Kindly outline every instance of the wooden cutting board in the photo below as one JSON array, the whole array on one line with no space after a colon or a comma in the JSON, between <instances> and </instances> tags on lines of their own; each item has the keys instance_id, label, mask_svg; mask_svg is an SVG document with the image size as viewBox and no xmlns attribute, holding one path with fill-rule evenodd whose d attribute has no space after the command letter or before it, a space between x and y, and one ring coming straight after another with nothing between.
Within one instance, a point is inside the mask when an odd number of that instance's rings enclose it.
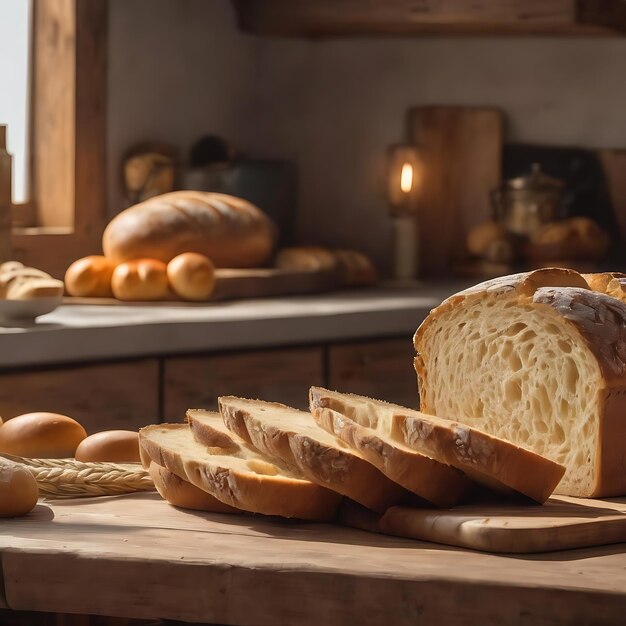
<instances>
[{"instance_id":1,"label":"wooden cutting board","mask_svg":"<svg viewBox=\"0 0 626 626\"><path fill-rule=\"evenodd\" d=\"M340 278L335 272L323 271L294 271L271 268L262 268L258 269L216 269L216 282L215 289L210 298L209 302L225 300L238 299L260 298L287 295L297 295L319 293L335 289L340 286ZM64 297L63 304L126 305L161 305L165 301L153 302L130 302L107 298ZM173 296L166 303L185 306L199 306L207 303L188 302L182 301Z\"/></svg>"},{"instance_id":2,"label":"wooden cutting board","mask_svg":"<svg viewBox=\"0 0 626 626\"><path fill-rule=\"evenodd\" d=\"M445 274L452 264L465 261L466 256L465 245L467 232L473 226L492 217L490 192L500 184L503 128L502 112L493 108L449 106L427 106L412 109L409 113L409 141L418 147L423 165L417 210L420 274L425 276Z\"/></svg>"},{"instance_id":3,"label":"wooden cutting board","mask_svg":"<svg viewBox=\"0 0 626 626\"><path fill-rule=\"evenodd\" d=\"M494 553L538 553L626 542L626 498L599 500L554 496L544 506L524 504L494 503L458 507L448 510L422 509L403 507L392 507L381 517L354 504L342 507L341 516L342 523L364 530Z\"/></svg>"}]
</instances>

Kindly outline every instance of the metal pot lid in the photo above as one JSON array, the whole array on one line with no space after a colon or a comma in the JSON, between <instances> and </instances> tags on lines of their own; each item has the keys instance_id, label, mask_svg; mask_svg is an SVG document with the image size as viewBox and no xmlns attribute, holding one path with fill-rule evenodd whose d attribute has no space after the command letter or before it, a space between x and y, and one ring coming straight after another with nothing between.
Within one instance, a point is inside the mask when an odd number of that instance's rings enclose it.
<instances>
[{"instance_id":1,"label":"metal pot lid","mask_svg":"<svg viewBox=\"0 0 626 626\"><path fill-rule=\"evenodd\" d=\"M531 167L531 174L522 176L516 178L510 179L504 183L506 188L519 190L523 189L536 190L547 190L560 191L565 185L564 181L547 175L542 172L540 163L533 163Z\"/></svg>"}]
</instances>

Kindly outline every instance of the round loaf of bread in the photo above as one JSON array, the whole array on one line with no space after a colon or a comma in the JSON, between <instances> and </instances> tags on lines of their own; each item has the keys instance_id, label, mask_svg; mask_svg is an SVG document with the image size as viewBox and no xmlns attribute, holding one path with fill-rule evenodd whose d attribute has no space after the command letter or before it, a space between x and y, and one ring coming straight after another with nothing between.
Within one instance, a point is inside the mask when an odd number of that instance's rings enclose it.
<instances>
[{"instance_id":1,"label":"round loaf of bread","mask_svg":"<svg viewBox=\"0 0 626 626\"><path fill-rule=\"evenodd\" d=\"M110 430L93 434L81 441L76 450L75 455L76 460L84 462L140 463L140 459L138 433L130 430Z\"/></svg>"},{"instance_id":2,"label":"round loaf of bread","mask_svg":"<svg viewBox=\"0 0 626 626\"><path fill-rule=\"evenodd\" d=\"M0 458L0 517L14 517L25 515L33 509L37 503L39 493L37 483L34 477L27 468L15 462Z\"/></svg>"},{"instance_id":3,"label":"round loaf of bread","mask_svg":"<svg viewBox=\"0 0 626 626\"><path fill-rule=\"evenodd\" d=\"M224 194L188 191L177 191L152 198L123 211L110 222L103 235L103 248L105 255L116 263L143 258L154 258L166 263L183 252L196 252L209 257L216 266L237 268L254 267L264 264L270 258L275 238L275 227L269 218L258 208L245 200Z\"/></svg>"},{"instance_id":4,"label":"round loaf of bread","mask_svg":"<svg viewBox=\"0 0 626 626\"><path fill-rule=\"evenodd\" d=\"M374 284L378 278L378 273L372 262L367 256L357 250L337 249L333 253L338 263L341 272L344 285L351 286L366 286Z\"/></svg>"},{"instance_id":5,"label":"round loaf of bread","mask_svg":"<svg viewBox=\"0 0 626 626\"><path fill-rule=\"evenodd\" d=\"M30 458L68 458L73 457L80 442L87 437L87 433L79 423L71 418L60 414L40 412L21 415L9 420L0 427L0 452Z\"/></svg>"},{"instance_id":6,"label":"round loaf of bread","mask_svg":"<svg viewBox=\"0 0 626 626\"><path fill-rule=\"evenodd\" d=\"M191 484L165 468L151 461L148 470L158 492L163 498L171 504L178 507L196 510L223 513L236 513L240 511L221 502L208 493Z\"/></svg>"},{"instance_id":7,"label":"round loaf of bread","mask_svg":"<svg viewBox=\"0 0 626 626\"><path fill-rule=\"evenodd\" d=\"M112 274L111 285L115 298L126 301L154 301L166 299L169 292L169 287L167 275L167 266L160 261L152 259L140 259L133 261L128 261L117 266Z\"/></svg>"},{"instance_id":8,"label":"round loaf of bread","mask_svg":"<svg viewBox=\"0 0 626 626\"><path fill-rule=\"evenodd\" d=\"M189 252L177 256L167 264L167 274L171 288L183 299L193 301L204 301L208 299L214 288L215 282L215 270L213 264L208 257L197 253Z\"/></svg>"},{"instance_id":9,"label":"round loaf of bread","mask_svg":"<svg viewBox=\"0 0 626 626\"><path fill-rule=\"evenodd\" d=\"M103 256L93 255L79 259L71 264L67 270L65 276L65 286L68 293L73 296L84 297L112 297L111 279L115 266L110 260Z\"/></svg>"}]
</instances>

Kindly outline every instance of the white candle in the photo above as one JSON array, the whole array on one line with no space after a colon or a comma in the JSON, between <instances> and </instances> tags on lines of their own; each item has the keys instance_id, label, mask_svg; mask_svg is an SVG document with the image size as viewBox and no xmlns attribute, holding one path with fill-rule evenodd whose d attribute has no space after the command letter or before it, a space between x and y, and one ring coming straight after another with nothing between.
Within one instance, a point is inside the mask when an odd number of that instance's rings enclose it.
<instances>
[{"instance_id":1,"label":"white candle","mask_svg":"<svg viewBox=\"0 0 626 626\"><path fill-rule=\"evenodd\" d=\"M418 257L417 256L417 225L415 216L407 216L397 217L393 219L394 225L395 253L394 264L394 275L396 280L401 281L414 281L417 274Z\"/></svg>"}]
</instances>

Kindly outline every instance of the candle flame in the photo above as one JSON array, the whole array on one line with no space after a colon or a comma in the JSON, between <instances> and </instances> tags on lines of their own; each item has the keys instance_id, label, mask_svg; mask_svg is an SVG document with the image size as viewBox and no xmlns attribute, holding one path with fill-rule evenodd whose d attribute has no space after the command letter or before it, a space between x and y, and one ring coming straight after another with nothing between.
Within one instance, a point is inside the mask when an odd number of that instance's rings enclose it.
<instances>
[{"instance_id":1,"label":"candle flame","mask_svg":"<svg viewBox=\"0 0 626 626\"><path fill-rule=\"evenodd\" d=\"M413 185L413 168L411 163L404 163L401 172L400 185L402 192L406 193L410 193L412 189Z\"/></svg>"}]
</instances>

